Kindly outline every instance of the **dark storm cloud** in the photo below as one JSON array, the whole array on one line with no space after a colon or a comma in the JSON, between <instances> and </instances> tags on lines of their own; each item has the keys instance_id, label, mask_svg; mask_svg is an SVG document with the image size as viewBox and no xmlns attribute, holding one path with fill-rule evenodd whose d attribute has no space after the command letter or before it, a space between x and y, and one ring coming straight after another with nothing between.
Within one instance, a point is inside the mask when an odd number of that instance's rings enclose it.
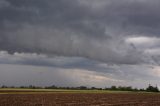
<instances>
[{"instance_id":1,"label":"dark storm cloud","mask_svg":"<svg viewBox=\"0 0 160 106\"><path fill-rule=\"evenodd\" d=\"M146 63L150 63L152 58L144 53L144 51L138 49L133 43L129 44L124 41L128 38L126 37L139 36L150 36L148 37L157 36L158 39L160 16L158 13L160 2L157 0L152 1L146 0L123 0L119 1L115 0L68 0L14 0L3 0L0 4L0 15L1 13L0 22L0 49L8 51L9 53L20 52L30 52L43 53L48 55L77 56L83 57L105 62L117 64L131 64Z\"/></svg>"},{"instance_id":2,"label":"dark storm cloud","mask_svg":"<svg viewBox=\"0 0 160 106\"><path fill-rule=\"evenodd\" d=\"M113 67L111 68L112 65L108 65L106 64L103 66L101 62L90 60L85 58L77 57L60 57L54 56L56 57L49 58L45 55L39 54L39 55L35 53L31 54L27 53L15 53L12 55L5 51L1 51L0 54L0 64L12 64L19 65L17 64L26 65L38 66L47 67L60 68L69 69L82 69L92 71L97 71L105 73L113 73L113 70L115 74L117 72L115 71Z\"/></svg>"}]
</instances>

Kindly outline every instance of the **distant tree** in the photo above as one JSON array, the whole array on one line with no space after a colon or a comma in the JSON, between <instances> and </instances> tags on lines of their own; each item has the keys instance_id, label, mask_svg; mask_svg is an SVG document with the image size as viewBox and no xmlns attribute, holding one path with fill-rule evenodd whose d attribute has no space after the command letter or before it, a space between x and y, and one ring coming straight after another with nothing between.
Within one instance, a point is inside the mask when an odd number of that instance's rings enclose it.
<instances>
[{"instance_id":1,"label":"distant tree","mask_svg":"<svg viewBox=\"0 0 160 106\"><path fill-rule=\"evenodd\" d=\"M143 88L142 88L140 89L138 90L140 91L147 91Z\"/></svg>"},{"instance_id":2,"label":"distant tree","mask_svg":"<svg viewBox=\"0 0 160 106\"><path fill-rule=\"evenodd\" d=\"M117 90L117 87L115 86L111 86L111 88L109 89L113 90Z\"/></svg>"},{"instance_id":3,"label":"distant tree","mask_svg":"<svg viewBox=\"0 0 160 106\"><path fill-rule=\"evenodd\" d=\"M50 86L44 88L46 89L57 89L58 87L54 85ZM61 86L61 88L62 88L62 87Z\"/></svg>"},{"instance_id":4,"label":"distant tree","mask_svg":"<svg viewBox=\"0 0 160 106\"><path fill-rule=\"evenodd\" d=\"M146 89L147 92L159 92L159 90L157 86L156 87L152 86L149 84L149 85Z\"/></svg>"},{"instance_id":5,"label":"distant tree","mask_svg":"<svg viewBox=\"0 0 160 106\"><path fill-rule=\"evenodd\" d=\"M10 88L15 88L15 86L10 86Z\"/></svg>"},{"instance_id":6,"label":"distant tree","mask_svg":"<svg viewBox=\"0 0 160 106\"><path fill-rule=\"evenodd\" d=\"M30 84L28 88L33 89L35 89L35 86L31 85Z\"/></svg>"},{"instance_id":7,"label":"distant tree","mask_svg":"<svg viewBox=\"0 0 160 106\"><path fill-rule=\"evenodd\" d=\"M1 88L9 88L5 85L2 85Z\"/></svg>"},{"instance_id":8,"label":"distant tree","mask_svg":"<svg viewBox=\"0 0 160 106\"><path fill-rule=\"evenodd\" d=\"M104 90L102 88L98 88L98 90Z\"/></svg>"},{"instance_id":9,"label":"distant tree","mask_svg":"<svg viewBox=\"0 0 160 106\"><path fill-rule=\"evenodd\" d=\"M81 90L86 90L88 88L85 86L84 86L77 87Z\"/></svg>"},{"instance_id":10,"label":"distant tree","mask_svg":"<svg viewBox=\"0 0 160 106\"><path fill-rule=\"evenodd\" d=\"M22 86L18 87L21 88L26 88L28 87Z\"/></svg>"},{"instance_id":11,"label":"distant tree","mask_svg":"<svg viewBox=\"0 0 160 106\"><path fill-rule=\"evenodd\" d=\"M132 87L130 86L129 86L125 88L127 92L128 91L133 91Z\"/></svg>"},{"instance_id":12,"label":"distant tree","mask_svg":"<svg viewBox=\"0 0 160 106\"><path fill-rule=\"evenodd\" d=\"M92 90L97 90L99 88L93 87L89 88Z\"/></svg>"}]
</instances>

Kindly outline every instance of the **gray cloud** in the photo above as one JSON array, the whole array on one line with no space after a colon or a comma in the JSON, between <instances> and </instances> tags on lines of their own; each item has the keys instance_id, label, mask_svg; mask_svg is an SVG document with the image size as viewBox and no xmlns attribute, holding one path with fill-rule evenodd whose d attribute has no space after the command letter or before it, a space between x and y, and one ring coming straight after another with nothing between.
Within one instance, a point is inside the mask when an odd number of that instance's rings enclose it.
<instances>
[{"instance_id":1,"label":"gray cloud","mask_svg":"<svg viewBox=\"0 0 160 106\"><path fill-rule=\"evenodd\" d=\"M78 56L93 59L100 61L108 62L118 64L133 64L149 62L145 60L146 57L143 51L139 51L132 46L124 42L126 36L140 35L151 36L157 36L159 27L158 23L159 19L158 8L159 1L151 2L147 0L141 1L133 1L123 0L120 2L115 0L99 1L94 0L94 2L89 0L85 1L74 0L76 1L52 0L34 0L28 1L24 0L18 1L7 0L3 2L11 4L2 8L0 12L2 16L0 20L1 26L0 46L1 50L6 50L11 53L18 52L31 52L42 53L51 55L74 56Z\"/></svg>"},{"instance_id":2,"label":"gray cloud","mask_svg":"<svg viewBox=\"0 0 160 106\"><path fill-rule=\"evenodd\" d=\"M153 65L152 67L157 67L160 63L160 56L159 52L160 40L159 32L160 26L160 16L159 12L160 6L160 0L123 0L119 1L115 0L47 0L1 0L0 3L0 50L6 51L8 52L0 52L0 64L10 64L33 65L27 67L39 66L43 66L51 68L76 69L94 71L96 75L98 71L106 75L105 76L119 80L134 80L143 76L143 80L159 78L150 72L154 71L148 66Z\"/></svg>"},{"instance_id":3,"label":"gray cloud","mask_svg":"<svg viewBox=\"0 0 160 106\"><path fill-rule=\"evenodd\" d=\"M1 51L0 54L0 64L5 64L26 65L36 66L49 67L58 68L75 69L79 69L91 71L107 73L116 73L116 70L114 68L115 66L111 64L105 64L101 62L90 60L85 58L77 57L71 57L55 56L51 58L48 58L46 55L33 53L32 54L28 53L15 53L12 55L5 51Z\"/></svg>"},{"instance_id":4,"label":"gray cloud","mask_svg":"<svg viewBox=\"0 0 160 106\"><path fill-rule=\"evenodd\" d=\"M68 69L45 67L28 66L24 65L8 65L0 64L0 68L4 70L1 70L0 79L0 85L5 84L12 86L12 85L16 86L27 85L34 84L32 85L42 86L46 86L56 84L54 85L61 86L79 86L81 85L90 86L105 87L109 82L111 85L111 81L113 83L119 82L118 80L110 78L101 74L101 73L90 71L78 69ZM6 78L7 76L7 80Z\"/></svg>"},{"instance_id":5,"label":"gray cloud","mask_svg":"<svg viewBox=\"0 0 160 106\"><path fill-rule=\"evenodd\" d=\"M133 81L132 80L140 79L144 80L145 79L154 79L159 78L154 75L155 74L150 74L153 72L150 70L155 69L148 65L122 65L108 64L96 61L92 61L85 58L75 57L59 57L55 56L54 58L49 58L45 55L33 53L32 54L26 53L15 53L12 55L11 55L4 51L1 51L0 54L0 64L20 65L24 66L25 65L29 67L39 66L45 68L50 68L48 69L55 68L61 68L61 70L83 70L82 72L83 74L83 71L93 72L104 77L106 77L114 79L118 81L118 80L122 81L127 80ZM154 67L156 67L155 65Z\"/></svg>"},{"instance_id":6,"label":"gray cloud","mask_svg":"<svg viewBox=\"0 0 160 106\"><path fill-rule=\"evenodd\" d=\"M159 81L159 75L160 77L159 71L159 67L155 70L150 69L145 66L120 66L122 67L116 66L108 66L105 64L100 64L100 66L110 67L109 71L111 68L112 70L113 68L112 73L107 72L107 68L106 68L106 72L104 73L100 71L91 71L84 69L70 68L72 69L53 67L46 67L40 66L38 67L36 66L22 65L4 64L0 64L0 85L4 85L3 84L11 86L31 85L31 84L39 86L46 86L56 84L54 85L61 86L78 86L83 85L91 87L91 86L100 87L104 87L113 85L122 86L131 86L131 85L135 87L145 87L149 84L147 83L157 84ZM115 72L113 71L117 71L117 75Z\"/></svg>"}]
</instances>

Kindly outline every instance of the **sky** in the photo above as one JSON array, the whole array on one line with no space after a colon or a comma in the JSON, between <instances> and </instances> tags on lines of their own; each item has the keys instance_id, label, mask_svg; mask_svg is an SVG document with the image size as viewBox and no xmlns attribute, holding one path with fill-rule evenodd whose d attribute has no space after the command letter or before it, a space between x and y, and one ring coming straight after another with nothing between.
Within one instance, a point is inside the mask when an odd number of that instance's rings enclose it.
<instances>
[{"instance_id":1,"label":"sky","mask_svg":"<svg viewBox=\"0 0 160 106\"><path fill-rule=\"evenodd\" d=\"M160 0L0 0L0 77L0 85L17 86L26 85L47 86L51 85L64 86L82 86L93 87L91 86L100 87L108 87L113 85L120 86L131 86L141 88L145 87L149 84L160 86L160 34L160 16L159 12L160 8Z\"/></svg>"}]
</instances>

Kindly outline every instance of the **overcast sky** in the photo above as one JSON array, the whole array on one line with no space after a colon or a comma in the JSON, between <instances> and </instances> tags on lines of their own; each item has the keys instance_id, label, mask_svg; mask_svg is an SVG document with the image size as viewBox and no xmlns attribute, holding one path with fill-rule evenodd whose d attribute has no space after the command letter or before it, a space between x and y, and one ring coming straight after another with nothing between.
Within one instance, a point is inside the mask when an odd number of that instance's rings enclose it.
<instances>
[{"instance_id":1,"label":"overcast sky","mask_svg":"<svg viewBox=\"0 0 160 106\"><path fill-rule=\"evenodd\" d=\"M16 86L33 84L39 86L55 85L62 86L79 86L83 85L89 87L93 86L98 87L104 87L113 85L117 85L139 87L145 87L149 84L160 86L160 34L160 16L159 12L160 8L160 0L0 0L0 77L0 85L12 85Z\"/></svg>"}]
</instances>

